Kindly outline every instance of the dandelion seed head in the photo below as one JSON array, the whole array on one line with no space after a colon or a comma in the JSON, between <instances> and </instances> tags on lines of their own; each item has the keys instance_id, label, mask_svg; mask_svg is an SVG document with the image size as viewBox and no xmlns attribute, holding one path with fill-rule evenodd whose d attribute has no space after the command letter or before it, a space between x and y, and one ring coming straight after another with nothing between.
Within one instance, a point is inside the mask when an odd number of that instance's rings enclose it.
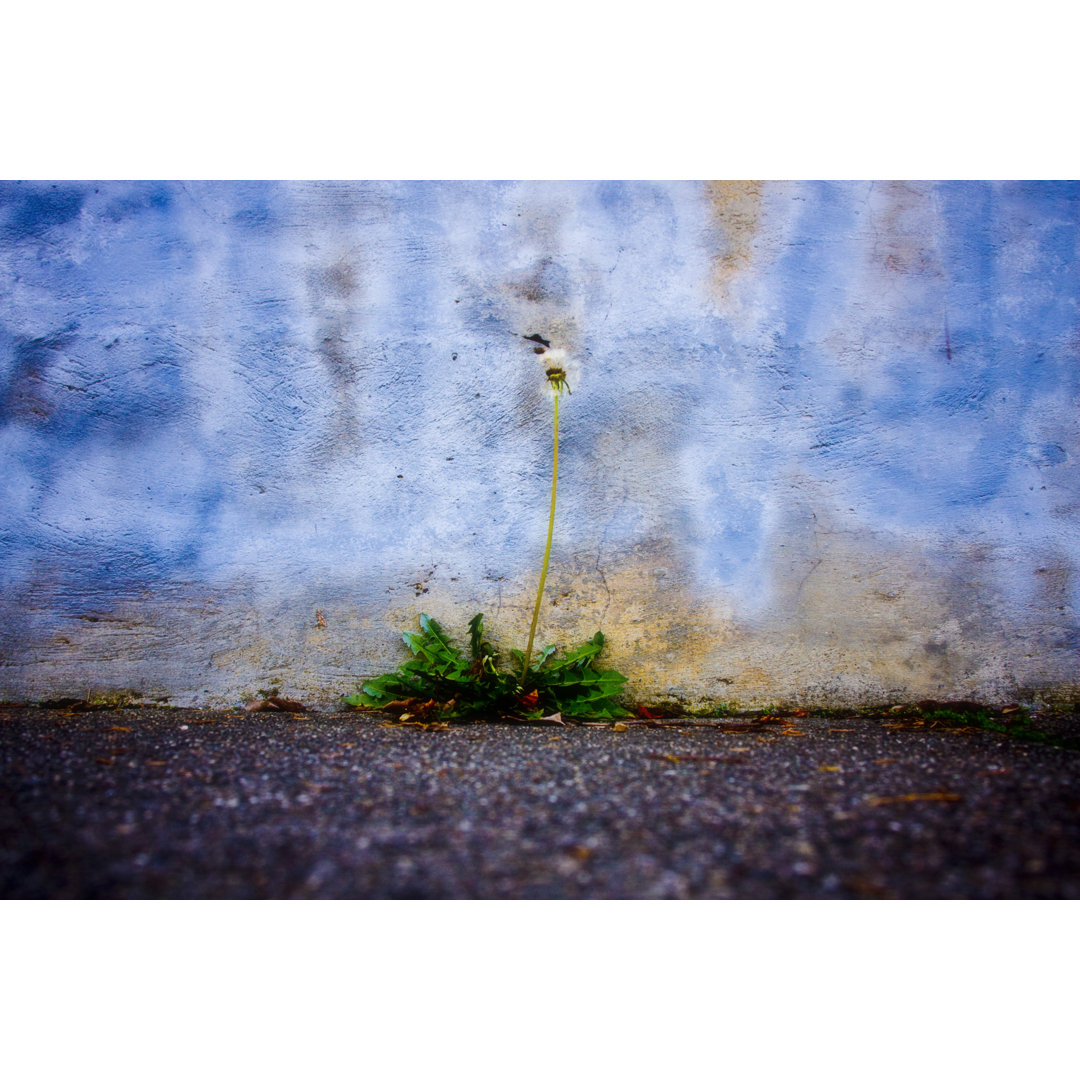
<instances>
[{"instance_id":1,"label":"dandelion seed head","mask_svg":"<svg viewBox=\"0 0 1080 1080\"><path fill-rule=\"evenodd\" d=\"M561 394L564 390L568 393L572 392L568 380L570 376L568 357L563 349L549 349L544 352L542 359L545 365L545 373L549 389L556 395Z\"/></svg>"}]
</instances>

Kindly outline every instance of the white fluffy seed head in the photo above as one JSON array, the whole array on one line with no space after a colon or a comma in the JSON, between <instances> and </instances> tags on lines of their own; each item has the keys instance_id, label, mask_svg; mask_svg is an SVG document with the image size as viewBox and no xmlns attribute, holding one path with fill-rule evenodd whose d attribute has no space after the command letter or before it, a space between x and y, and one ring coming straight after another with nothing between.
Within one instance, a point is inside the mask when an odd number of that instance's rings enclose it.
<instances>
[{"instance_id":1,"label":"white fluffy seed head","mask_svg":"<svg viewBox=\"0 0 1080 1080\"><path fill-rule=\"evenodd\" d=\"M565 351L561 349L548 349L539 358L544 365L548 388L554 395L560 395L564 390L569 393L573 391L570 385L571 378L576 382L576 371L571 370L572 366Z\"/></svg>"}]
</instances>

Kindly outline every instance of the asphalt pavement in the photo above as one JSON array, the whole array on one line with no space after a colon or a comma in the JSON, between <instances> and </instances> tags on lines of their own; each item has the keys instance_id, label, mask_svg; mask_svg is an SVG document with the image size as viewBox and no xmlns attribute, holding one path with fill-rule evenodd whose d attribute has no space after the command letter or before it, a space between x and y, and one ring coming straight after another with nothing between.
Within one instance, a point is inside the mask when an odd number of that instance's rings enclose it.
<instances>
[{"instance_id":1,"label":"asphalt pavement","mask_svg":"<svg viewBox=\"0 0 1080 1080\"><path fill-rule=\"evenodd\" d=\"M1080 899L1080 756L1076 716L1054 719L1059 745L1031 742L983 730L895 716L635 720L617 725L410 725L383 714L208 711L143 707L84 711L71 704L55 708L0 708L0 899L141 899Z\"/></svg>"}]
</instances>

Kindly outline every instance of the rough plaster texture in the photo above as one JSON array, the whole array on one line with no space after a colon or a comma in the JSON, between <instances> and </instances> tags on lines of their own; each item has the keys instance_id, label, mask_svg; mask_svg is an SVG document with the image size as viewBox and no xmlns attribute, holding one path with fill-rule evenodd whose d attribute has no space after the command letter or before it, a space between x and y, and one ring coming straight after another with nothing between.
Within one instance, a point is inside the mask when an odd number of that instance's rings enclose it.
<instances>
[{"instance_id":1,"label":"rough plaster texture","mask_svg":"<svg viewBox=\"0 0 1080 1080\"><path fill-rule=\"evenodd\" d=\"M403 658L399 634L425 609L459 635L479 610L503 646L521 646L527 632L546 527L551 433L542 362L522 335L538 333L570 354L572 396L563 400L557 535L539 640L572 645L602 627L633 696L644 701L841 705L921 698L1074 699L1079 685L1080 185L1073 183L6 183L0 184L0 697L18 699L125 690L182 704L228 704L271 688L322 704Z\"/></svg>"}]
</instances>

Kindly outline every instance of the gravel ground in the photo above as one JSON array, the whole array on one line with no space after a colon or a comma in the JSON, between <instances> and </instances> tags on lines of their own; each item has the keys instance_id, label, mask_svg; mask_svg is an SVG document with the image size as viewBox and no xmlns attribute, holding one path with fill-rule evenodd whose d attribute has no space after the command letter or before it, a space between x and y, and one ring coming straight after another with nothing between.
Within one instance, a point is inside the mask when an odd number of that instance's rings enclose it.
<instances>
[{"instance_id":1,"label":"gravel ground","mask_svg":"<svg viewBox=\"0 0 1080 1080\"><path fill-rule=\"evenodd\" d=\"M85 712L7 707L0 711L0 898L228 898L567 899L610 898L817 899L1080 899L1080 752L991 734L878 719L801 718L778 724L714 721L659 727L470 725L441 730L391 725L380 715L300 715L143 708Z\"/></svg>"}]
</instances>

